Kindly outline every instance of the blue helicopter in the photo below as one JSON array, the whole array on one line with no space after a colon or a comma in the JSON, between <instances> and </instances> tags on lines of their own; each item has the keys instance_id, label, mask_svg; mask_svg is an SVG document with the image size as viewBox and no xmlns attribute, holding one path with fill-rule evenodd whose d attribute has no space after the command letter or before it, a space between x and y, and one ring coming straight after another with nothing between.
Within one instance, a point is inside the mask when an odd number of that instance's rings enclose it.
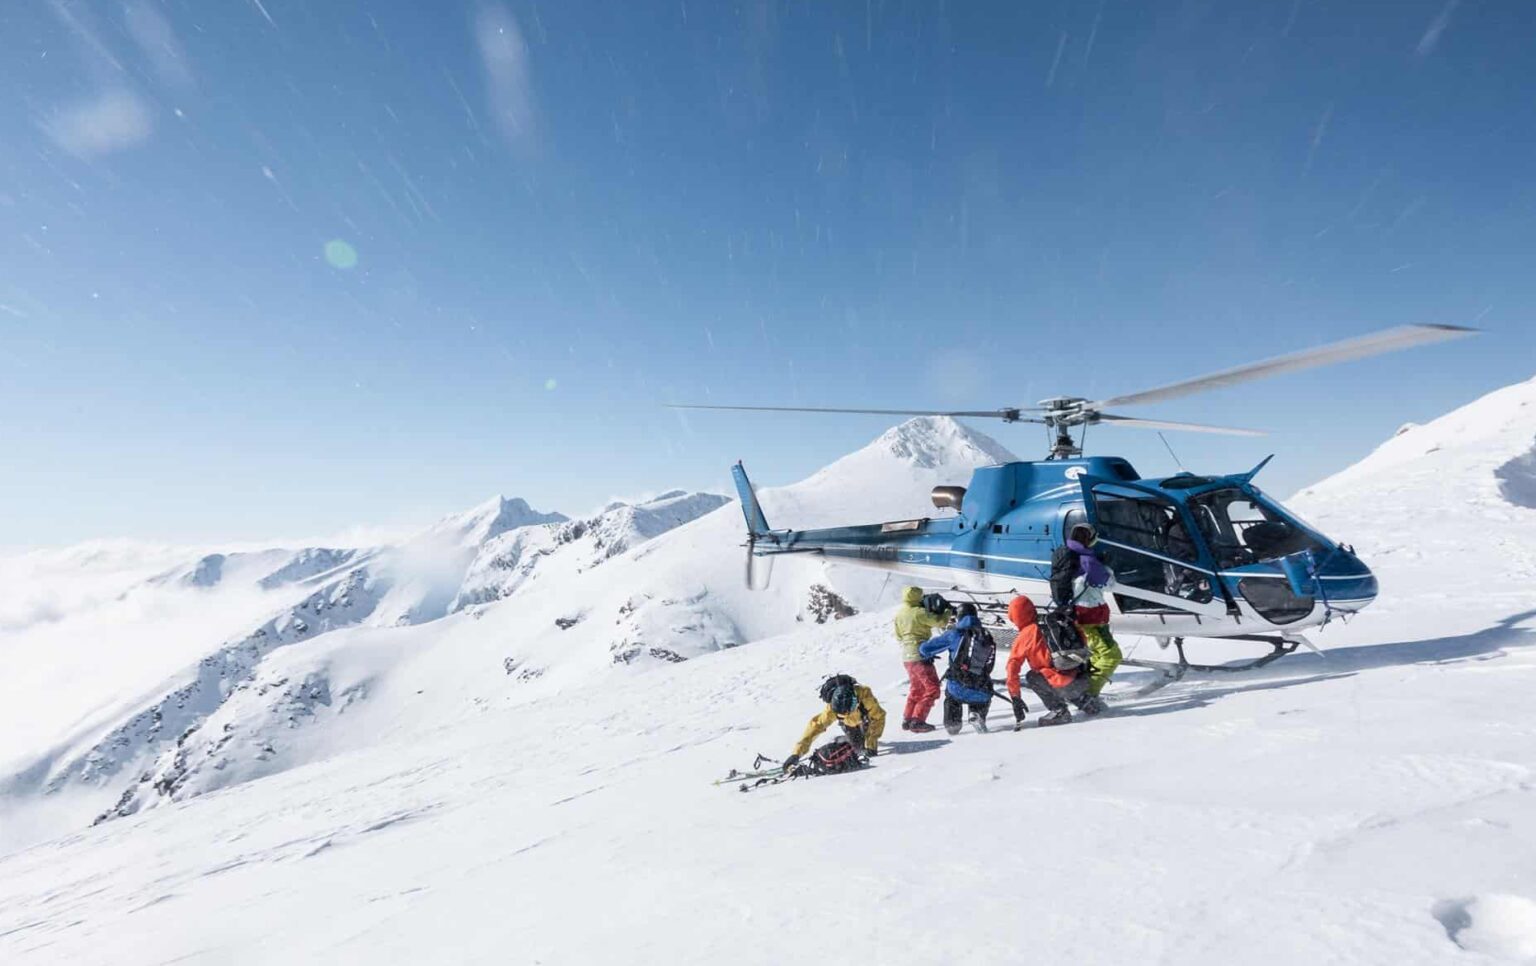
<instances>
[{"instance_id":1,"label":"blue helicopter","mask_svg":"<svg viewBox=\"0 0 1536 966\"><path fill-rule=\"evenodd\" d=\"M1068 396L1043 400L1038 406L976 411L923 411L741 406L677 406L672 408L993 418L1044 425L1054 436L1047 459L977 467L968 486L938 485L930 495L935 508L950 515L808 530L775 529L768 523L741 462L731 468L747 523L748 585L754 559L784 554L813 554L904 576L927 587L967 595L996 623L1011 596L1019 593L1047 606L1051 554L1078 522L1089 522L1098 532L1097 552L1114 573L1110 602L1115 630L1151 636L1177 649L1178 662L1126 660L1177 678L1187 670L1234 671L1261 666L1310 643L1301 632L1359 612L1378 596L1378 580L1350 546L1338 543L1307 524L1252 482L1271 456L1247 472L1223 475L1180 474L1145 480L1125 458L1082 455L1082 434L1093 424L1257 436L1258 431L1119 416L1105 410L1161 401L1283 373L1471 335L1475 330L1444 324L1401 327L1133 394L1097 401ZM1184 653L1185 638L1244 640L1270 645L1264 656L1232 664L1191 664Z\"/></svg>"}]
</instances>

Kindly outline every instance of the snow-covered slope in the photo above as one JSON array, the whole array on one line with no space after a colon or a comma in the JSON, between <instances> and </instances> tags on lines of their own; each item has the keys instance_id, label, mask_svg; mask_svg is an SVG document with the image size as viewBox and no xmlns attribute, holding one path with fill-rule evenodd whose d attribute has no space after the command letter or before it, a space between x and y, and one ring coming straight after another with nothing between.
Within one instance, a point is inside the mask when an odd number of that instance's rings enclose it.
<instances>
[{"instance_id":1,"label":"snow-covered slope","mask_svg":"<svg viewBox=\"0 0 1536 966\"><path fill-rule=\"evenodd\" d=\"M777 560L767 590L748 590L744 580L744 524L738 506L716 511L606 563L601 572L560 584L542 583L538 594L483 615L488 639L498 641L519 674L537 676L547 685L571 683L608 665L688 659L787 631L801 621L867 609L895 599L884 575L799 557ZM912 419L799 483L758 493L766 514L775 526L812 527L932 514L929 493L935 484L968 481L974 467L1014 458L994 441L949 419Z\"/></svg>"},{"instance_id":2,"label":"snow-covered slope","mask_svg":"<svg viewBox=\"0 0 1536 966\"><path fill-rule=\"evenodd\" d=\"M31 554L9 567L58 572L73 562L76 573L58 583L72 589L83 579L116 593L106 600L85 594L50 620L29 619L0 636L0 646L25 670L12 679L24 682L41 668L52 668L50 700L35 704L19 689L5 702L0 724L0 760L13 760L9 775L0 777L0 791L15 795L54 794L80 783L107 792L156 772L138 770L156 756L186 744L203 721L253 678L259 664L273 651L360 623L399 625L431 621L445 615L481 545L518 528L564 522L564 515L537 513L523 501L498 497L465 513L453 515L399 545L368 549L305 548L206 553L159 549L131 553L125 546L89 547L53 554Z\"/></svg>"},{"instance_id":3,"label":"snow-covered slope","mask_svg":"<svg viewBox=\"0 0 1536 966\"><path fill-rule=\"evenodd\" d=\"M479 599L489 600L511 590L490 583L487 575L508 576L492 564L505 561L507 548L530 544L551 574L575 574L724 504L722 496L674 492L636 505L615 504L594 518L572 522L562 515L535 512L523 501L498 497L467 512L449 517L400 544L367 550L318 548L204 554L191 557L129 588L125 596L156 594L175 601L192 596L210 608L238 600L247 623L237 637L207 637L176 654L198 655L192 666L151 661L161 676L93 705L84 694L77 699L88 714L56 724L54 741L34 742L0 787L11 798L69 798L73 807L52 810L79 819L87 802L106 815L128 814L148 804L221 786L246 775L278 770L302 759L272 747L269 732L325 722L368 692L337 683L333 692L331 653L348 647L330 636L352 627L404 627L430 623ZM82 786L95 791L90 795L64 795ZM294 742L281 741L284 750L295 751Z\"/></svg>"},{"instance_id":4,"label":"snow-covered slope","mask_svg":"<svg viewBox=\"0 0 1536 966\"><path fill-rule=\"evenodd\" d=\"M1382 580L1383 595L1377 606L1390 607L1407 595L1426 595L1452 606L1474 599L1473 612L1493 595L1501 606L1518 606L1529 599L1536 573L1536 429L1536 383L1535 379L1497 390L1425 425L1408 425L1359 463L1298 493L1290 503L1337 539L1353 543Z\"/></svg>"},{"instance_id":5,"label":"snow-covered slope","mask_svg":"<svg viewBox=\"0 0 1536 966\"><path fill-rule=\"evenodd\" d=\"M1148 673L1126 668L1110 687L1111 716L1054 730L912 737L892 726L872 770L741 793L708 782L759 753L787 754L830 671L857 674L898 717L906 681L889 635L890 594L814 564L778 569L772 592L753 596L740 587L739 508L725 506L594 566L547 569L503 598L415 626L354 625L272 653L204 725L187 761L224 740L202 767L158 770L177 800L0 858L0 959L10 962L347 961L776 963L848 945L868 962L1279 963L1528 963L1536 940L1536 705L1536 605L1519 570L1485 566L1456 601L1428 593L1442 574L1462 529L1517 534L1535 512L1482 485L1532 443L1519 401L1499 407L1505 458L1479 465L1487 446L1445 463L1426 449L1319 484L1297 502L1384 573L1382 604L1322 637L1325 654L1299 654L1246 676L1194 676L1142 697ZM968 464L1006 455L958 427L908 424L802 484L761 493L771 523L798 526L913 514L932 482L965 482ZM835 588L863 612L821 625L804 618L802 597L818 582Z\"/></svg>"},{"instance_id":6,"label":"snow-covered slope","mask_svg":"<svg viewBox=\"0 0 1536 966\"><path fill-rule=\"evenodd\" d=\"M741 514L720 496L673 491L639 504L613 504L592 518L574 521L537 514L520 501L496 500L443 521L401 545L351 553L208 555L160 575L155 584L206 591L226 585L237 572L248 584L303 591L274 615L217 648L152 692L99 714L29 761L0 786L13 797L45 796L85 784L103 816L120 816L372 742L372 730L335 726L341 713L386 723L398 716L380 679L452 682L423 704L404 687L415 714L444 721L516 684L520 701L579 687L617 669L678 662L794 628L799 623L841 619L880 602L885 578L796 559L778 567L770 592L753 594L742 585ZM968 480L973 466L1012 458L994 442L948 419L905 423L798 485L762 492L765 508L797 526L921 514L934 484ZM442 621L428 638L367 633L365 628L408 627ZM337 680L335 654L363 654L348 666L368 669L357 681ZM405 639L431 641L417 649L398 646Z\"/></svg>"},{"instance_id":7,"label":"snow-covered slope","mask_svg":"<svg viewBox=\"0 0 1536 966\"><path fill-rule=\"evenodd\" d=\"M1523 697L1536 682L1531 615L1507 615L1470 634L1440 634L1432 607L1372 625L1369 613L1345 631L1370 642L1292 658L1249 678L1191 678L1144 699L1129 696L1145 678L1129 670L1110 692L1117 714L1064 729L916 737L888 731L888 752L867 772L743 793L708 782L762 752L782 756L814 708L820 676L841 669L870 682L890 710L900 706L902 680L883 612L799 631L686 663L660 665L526 703L491 697L453 721L428 726L395 694L398 722L370 747L179 804L121 819L0 860L0 956L14 962L345 961L778 963L845 942L871 963L1034 962L1490 964L1518 962L1536 933L1529 870L1536 866L1536 713ZM442 633L439 624L348 633L382 638ZM367 676L360 654L335 656L350 681ZM422 702L448 682L421 678Z\"/></svg>"}]
</instances>

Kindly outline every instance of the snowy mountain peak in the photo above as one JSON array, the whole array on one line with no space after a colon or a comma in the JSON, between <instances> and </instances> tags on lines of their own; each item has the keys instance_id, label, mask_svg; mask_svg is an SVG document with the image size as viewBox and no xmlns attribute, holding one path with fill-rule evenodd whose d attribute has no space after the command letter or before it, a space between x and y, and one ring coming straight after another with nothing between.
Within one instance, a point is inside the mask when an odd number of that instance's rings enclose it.
<instances>
[{"instance_id":1,"label":"snowy mountain peak","mask_svg":"<svg viewBox=\"0 0 1536 966\"><path fill-rule=\"evenodd\" d=\"M731 501L721 495L673 490L637 504L614 500L593 516L548 526L517 529L486 542L470 567L451 610L493 601L509 596L537 575L580 573L664 533L707 514Z\"/></svg>"},{"instance_id":2,"label":"snowy mountain peak","mask_svg":"<svg viewBox=\"0 0 1536 966\"><path fill-rule=\"evenodd\" d=\"M951 417L916 417L889 429L866 448L888 453L922 468L938 468L958 461L973 465L1014 461L1018 458L991 437L963 425Z\"/></svg>"},{"instance_id":3,"label":"snowy mountain peak","mask_svg":"<svg viewBox=\"0 0 1536 966\"><path fill-rule=\"evenodd\" d=\"M923 479L938 483L967 484L975 467L1019 459L994 439L949 417L917 417L890 428L866 446L835 461L798 485L812 491L835 491L858 494L863 502L876 492L903 492L900 502L905 506L910 497L901 486L895 486L895 479ZM881 515L894 512L883 503L865 505L865 510Z\"/></svg>"},{"instance_id":4,"label":"snowy mountain peak","mask_svg":"<svg viewBox=\"0 0 1536 966\"><path fill-rule=\"evenodd\" d=\"M509 498L499 495L467 511L448 516L428 530L424 536L430 539L448 538L463 546L478 546L502 534L522 527L565 522L569 518L559 512L543 513L534 509L523 498Z\"/></svg>"}]
</instances>

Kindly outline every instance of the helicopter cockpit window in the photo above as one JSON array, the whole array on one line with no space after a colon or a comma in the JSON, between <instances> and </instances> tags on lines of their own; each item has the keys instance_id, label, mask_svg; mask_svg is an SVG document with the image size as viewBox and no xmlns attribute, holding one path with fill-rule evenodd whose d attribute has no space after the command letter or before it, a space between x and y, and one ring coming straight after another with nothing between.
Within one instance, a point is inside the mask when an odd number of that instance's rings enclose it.
<instances>
[{"instance_id":1,"label":"helicopter cockpit window","mask_svg":"<svg viewBox=\"0 0 1536 966\"><path fill-rule=\"evenodd\" d=\"M1235 487L1205 493L1191 499L1188 506L1219 567L1229 568L1282 557L1304 550L1322 548L1315 539L1254 496Z\"/></svg>"},{"instance_id":2,"label":"helicopter cockpit window","mask_svg":"<svg viewBox=\"0 0 1536 966\"><path fill-rule=\"evenodd\" d=\"M1141 611L1161 609L1171 602L1134 594L1137 589L1155 595L1205 603L1213 599L1209 574L1179 562L1198 563L1198 553L1177 506L1153 497L1121 490L1096 487L1092 494L1100 539L1098 553L1115 574L1121 611Z\"/></svg>"},{"instance_id":3,"label":"helicopter cockpit window","mask_svg":"<svg viewBox=\"0 0 1536 966\"><path fill-rule=\"evenodd\" d=\"M1189 537L1182 518L1174 505L1148 496L1132 496L1096 488L1094 495L1099 532L1102 537L1118 544L1181 560L1198 561L1198 552Z\"/></svg>"}]
</instances>

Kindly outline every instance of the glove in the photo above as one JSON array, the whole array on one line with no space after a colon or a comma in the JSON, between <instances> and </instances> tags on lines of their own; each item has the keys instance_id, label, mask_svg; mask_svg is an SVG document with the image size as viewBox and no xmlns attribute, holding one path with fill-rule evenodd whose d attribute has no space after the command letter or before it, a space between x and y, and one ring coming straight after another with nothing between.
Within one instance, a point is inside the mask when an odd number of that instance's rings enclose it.
<instances>
[{"instance_id":1,"label":"glove","mask_svg":"<svg viewBox=\"0 0 1536 966\"><path fill-rule=\"evenodd\" d=\"M1027 708L1020 696L1012 696L1011 701L1016 720L1021 722L1026 719L1027 712Z\"/></svg>"},{"instance_id":2,"label":"glove","mask_svg":"<svg viewBox=\"0 0 1536 966\"><path fill-rule=\"evenodd\" d=\"M792 754L786 758L782 764L782 769L787 772L792 770L798 763L800 759L799 755L795 754Z\"/></svg>"}]
</instances>

